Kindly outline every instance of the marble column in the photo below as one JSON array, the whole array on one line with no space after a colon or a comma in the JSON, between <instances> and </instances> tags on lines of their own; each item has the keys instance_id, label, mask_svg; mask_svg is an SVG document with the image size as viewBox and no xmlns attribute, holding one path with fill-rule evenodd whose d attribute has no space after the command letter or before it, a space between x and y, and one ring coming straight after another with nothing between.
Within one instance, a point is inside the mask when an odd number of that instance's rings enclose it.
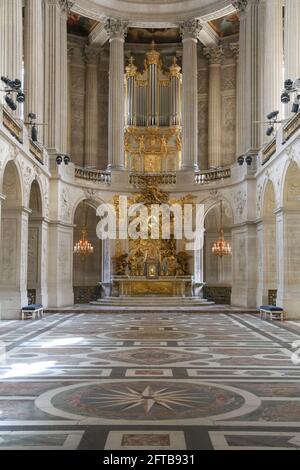
<instances>
[{"instance_id":1,"label":"marble column","mask_svg":"<svg viewBox=\"0 0 300 470\"><path fill-rule=\"evenodd\" d=\"M0 76L7 76L11 79L22 79L23 42L22 2L23 0L1 0L0 5L0 42L1 46L0 63ZM18 108L15 114L19 116L21 115L21 107L18 103Z\"/></svg>"},{"instance_id":2,"label":"marble column","mask_svg":"<svg viewBox=\"0 0 300 470\"><path fill-rule=\"evenodd\" d=\"M43 13L42 2L39 0L25 0L24 38L24 58L25 78L24 87L26 91L26 97L24 113L26 120L29 112L34 112L37 117L37 122L42 123L44 118L44 54L42 36L43 38ZM39 127L39 141L43 142L43 126Z\"/></svg>"},{"instance_id":3,"label":"marble column","mask_svg":"<svg viewBox=\"0 0 300 470\"><path fill-rule=\"evenodd\" d=\"M273 0L271 1L265 0L264 29L264 65L263 69L264 75L263 77L264 117L269 113L276 110L280 111L279 117L282 117L282 112L281 93L283 86L283 4L282 0ZM300 7L299 9L299 16L300 14ZM299 20L299 27L300 25L300 18ZM300 68L299 70L299 77L300 75Z\"/></svg>"},{"instance_id":4,"label":"marble column","mask_svg":"<svg viewBox=\"0 0 300 470\"><path fill-rule=\"evenodd\" d=\"M244 154L246 151L246 140L247 124L245 114L244 112L246 104L246 97L245 95L247 91L246 80L246 44L247 40L246 23L246 9L248 0L237 0L232 2L235 7L239 13L240 24L239 41L239 56L238 79L237 86L239 90L239 101L237 113L237 156Z\"/></svg>"},{"instance_id":5,"label":"marble column","mask_svg":"<svg viewBox=\"0 0 300 470\"><path fill-rule=\"evenodd\" d=\"M198 147L197 143L198 139L198 109L197 86L197 40L202 27L199 20L191 19L181 24L181 31L183 47L183 61L182 72L183 78L182 101L182 159L181 170L198 170L198 157L197 153Z\"/></svg>"},{"instance_id":6,"label":"marble column","mask_svg":"<svg viewBox=\"0 0 300 470\"><path fill-rule=\"evenodd\" d=\"M243 104L243 117L245 125L245 146L244 150L248 153L256 154L261 144L260 135L260 126L254 121L260 121L262 117L260 113L260 105L262 98L262 92L260 84L260 76L261 70L259 66L260 62L259 57L259 53L261 46L259 39L260 32L259 23L259 0L248 0L248 5L246 15L246 73L244 77L244 96L245 100Z\"/></svg>"},{"instance_id":7,"label":"marble column","mask_svg":"<svg viewBox=\"0 0 300 470\"><path fill-rule=\"evenodd\" d=\"M204 49L204 55L208 58L209 64L209 86L208 109L208 168L217 168L222 166L222 149L221 144L222 136L221 121L222 111L221 82L221 66L223 58L223 49L221 45Z\"/></svg>"},{"instance_id":8,"label":"marble column","mask_svg":"<svg viewBox=\"0 0 300 470\"><path fill-rule=\"evenodd\" d=\"M99 167L99 162L97 161L98 155L98 132L99 134L98 126L98 51L94 48L86 47L85 51L86 71L86 89L85 112L85 158L84 160L85 166Z\"/></svg>"},{"instance_id":9,"label":"marble column","mask_svg":"<svg viewBox=\"0 0 300 470\"><path fill-rule=\"evenodd\" d=\"M239 49L239 43L237 42L235 43L230 43L230 48L235 59L236 67L236 156L238 157L241 153L240 149L241 147L240 138L241 140L241 120L242 112L241 107L240 84L240 72Z\"/></svg>"},{"instance_id":10,"label":"marble column","mask_svg":"<svg viewBox=\"0 0 300 470\"><path fill-rule=\"evenodd\" d=\"M45 7L44 11L45 17L45 122L47 123L44 134L45 145L51 155L60 152L66 152L67 148L67 128L66 124L67 120L67 28L66 24L67 18L67 14L72 3L67 0L45 0Z\"/></svg>"},{"instance_id":11,"label":"marble column","mask_svg":"<svg viewBox=\"0 0 300 470\"><path fill-rule=\"evenodd\" d=\"M61 9L60 26L60 65L61 63L60 72L61 89L60 98L61 126L61 137L60 135L61 143L61 150L63 153L67 153L67 147L68 131L66 123L67 123L68 109L68 64L67 41L67 20L70 9L74 2L67 0L60 0Z\"/></svg>"},{"instance_id":12,"label":"marble column","mask_svg":"<svg viewBox=\"0 0 300 470\"><path fill-rule=\"evenodd\" d=\"M72 83L71 76L71 66L73 55L73 47L69 47L67 52L68 56L68 109L68 116L67 120L68 126L67 133L68 131L67 140L67 152L70 156L71 155L71 151L72 131L72 98L71 87Z\"/></svg>"},{"instance_id":13,"label":"marble column","mask_svg":"<svg viewBox=\"0 0 300 470\"><path fill-rule=\"evenodd\" d=\"M261 120L260 104L262 99L262 95L260 77L261 72L260 63L260 50L262 46L259 39L260 35L259 8L259 0L236 0L232 2L239 12L240 18L240 32L239 71L240 103L241 114L240 119L241 123L238 153L243 154L257 154L261 142L260 138L261 134L260 127L254 122Z\"/></svg>"},{"instance_id":14,"label":"marble column","mask_svg":"<svg viewBox=\"0 0 300 470\"><path fill-rule=\"evenodd\" d=\"M125 112L124 81L124 42L127 29L127 22L111 18L106 21L105 28L109 37L110 49L109 80L109 113L108 136L108 170L123 170L125 166L124 135Z\"/></svg>"},{"instance_id":15,"label":"marble column","mask_svg":"<svg viewBox=\"0 0 300 470\"><path fill-rule=\"evenodd\" d=\"M285 68L285 79L289 78L293 80L300 78L300 4L299 0L285 0L285 9L284 32L284 46Z\"/></svg>"},{"instance_id":16,"label":"marble column","mask_svg":"<svg viewBox=\"0 0 300 470\"><path fill-rule=\"evenodd\" d=\"M106 49L100 49L100 56L98 74L98 125L99 129L98 148L98 153L99 157L98 160L99 168L103 169L107 168L108 164L108 122L109 96L109 57Z\"/></svg>"}]
</instances>

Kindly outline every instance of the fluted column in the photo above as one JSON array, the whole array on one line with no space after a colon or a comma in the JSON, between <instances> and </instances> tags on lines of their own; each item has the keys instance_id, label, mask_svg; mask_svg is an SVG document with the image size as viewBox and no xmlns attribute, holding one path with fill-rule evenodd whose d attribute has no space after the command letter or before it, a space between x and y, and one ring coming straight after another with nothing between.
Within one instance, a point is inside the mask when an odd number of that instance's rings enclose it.
<instances>
[{"instance_id":1,"label":"fluted column","mask_svg":"<svg viewBox=\"0 0 300 470\"><path fill-rule=\"evenodd\" d=\"M264 100L264 118L272 111L277 110L282 111L282 106L280 98L283 85L283 9L282 0L273 0L271 1L265 0L265 16L264 39L264 88L263 92ZM300 14L300 7L299 9L299 16ZM299 20L299 27L300 25L300 18ZM279 116L281 117L281 111Z\"/></svg>"},{"instance_id":2,"label":"fluted column","mask_svg":"<svg viewBox=\"0 0 300 470\"><path fill-rule=\"evenodd\" d=\"M222 105L221 92L221 66L223 58L223 50L221 45L204 49L204 55L208 58L209 64L209 87L208 110L208 168L217 168L222 165L221 156L222 158L221 143L222 132L221 127L221 109Z\"/></svg>"},{"instance_id":3,"label":"fluted column","mask_svg":"<svg viewBox=\"0 0 300 470\"><path fill-rule=\"evenodd\" d=\"M241 123L240 154L252 153L256 154L260 144L260 128L255 121L261 120L261 106L262 94L260 78L261 74L260 54L259 53L262 46L259 39L260 35L259 10L259 0L236 0L231 3L238 9L240 17L240 40L239 63L240 108L242 112L241 119Z\"/></svg>"},{"instance_id":4,"label":"fluted column","mask_svg":"<svg viewBox=\"0 0 300 470\"><path fill-rule=\"evenodd\" d=\"M43 21L42 2L39 0L25 0L24 42L24 56L25 78L25 83L24 87L26 91L25 112L25 118L27 118L29 112L36 113L38 123L43 122L44 116L44 59L43 42L41 39L43 36ZM43 127L39 127L39 140L43 142Z\"/></svg>"},{"instance_id":5,"label":"fluted column","mask_svg":"<svg viewBox=\"0 0 300 470\"><path fill-rule=\"evenodd\" d=\"M95 48L87 47L85 50L86 72L86 91L85 114L85 166L89 166L100 167L97 160L98 154L98 86L98 52Z\"/></svg>"},{"instance_id":6,"label":"fluted column","mask_svg":"<svg viewBox=\"0 0 300 470\"><path fill-rule=\"evenodd\" d=\"M181 31L183 47L183 65L182 69L183 79L182 104L182 126L183 130L182 155L182 161L181 170L194 170L198 169L198 160L197 149L198 131L197 127L198 115L197 86L197 40L202 27L199 20L191 19L181 24Z\"/></svg>"},{"instance_id":7,"label":"fluted column","mask_svg":"<svg viewBox=\"0 0 300 470\"><path fill-rule=\"evenodd\" d=\"M110 18L105 24L105 28L109 36L110 50L109 81L109 113L108 136L108 169L122 170L125 168L124 135L125 107L124 98L124 41L127 28L127 23L123 21Z\"/></svg>"},{"instance_id":8,"label":"fluted column","mask_svg":"<svg viewBox=\"0 0 300 470\"><path fill-rule=\"evenodd\" d=\"M237 41L236 43L232 43L230 44L230 48L235 59L236 65L236 156L239 156L241 152L240 153L241 142L240 144L241 132L241 118L242 114L241 105L240 86L240 82L239 78L240 76L239 49L239 44Z\"/></svg>"},{"instance_id":9,"label":"fluted column","mask_svg":"<svg viewBox=\"0 0 300 470\"><path fill-rule=\"evenodd\" d=\"M68 0L45 0L45 122L47 123L44 134L45 145L50 153L66 152L67 148L67 61L67 14L73 3Z\"/></svg>"},{"instance_id":10,"label":"fluted column","mask_svg":"<svg viewBox=\"0 0 300 470\"><path fill-rule=\"evenodd\" d=\"M238 156L246 152L246 139L247 125L244 111L246 104L246 97L245 95L247 91L246 88L246 43L247 39L246 28L246 9L248 0L236 0L232 2L234 6L239 12L240 25L239 42L239 55L238 80L237 84L239 91L239 98L237 114L237 154Z\"/></svg>"},{"instance_id":11,"label":"fluted column","mask_svg":"<svg viewBox=\"0 0 300 470\"><path fill-rule=\"evenodd\" d=\"M0 72L1 76L7 76L11 79L22 79L23 39L22 8L22 0L1 0L0 5L0 46L1 50L0 57ZM20 115L20 105L18 105L17 115Z\"/></svg>"},{"instance_id":12,"label":"fluted column","mask_svg":"<svg viewBox=\"0 0 300 470\"><path fill-rule=\"evenodd\" d=\"M108 129L109 89L109 57L107 49L100 49L100 56L98 72L98 112L99 120L98 124L99 130L99 137L98 141L99 151L99 164L101 169L107 168L108 164Z\"/></svg>"},{"instance_id":13,"label":"fluted column","mask_svg":"<svg viewBox=\"0 0 300 470\"><path fill-rule=\"evenodd\" d=\"M60 39L61 43L60 48L60 61L61 67L60 71L61 89L60 103L61 121L61 151L66 154L67 151L67 146L68 132L66 122L67 124L68 106L68 70L67 39L67 20L70 9L73 5L75 1L64 0L60 0L61 7L60 28Z\"/></svg>"},{"instance_id":14,"label":"fluted column","mask_svg":"<svg viewBox=\"0 0 300 470\"><path fill-rule=\"evenodd\" d=\"M70 156L71 152L71 148L72 130L72 102L71 85L72 81L71 80L71 64L73 56L73 47L69 47L67 52L68 56L68 66L67 64L68 70L67 69L68 77L68 115L67 122L68 126L67 133L68 131L67 142L67 152Z\"/></svg>"},{"instance_id":15,"label":"fluted column","mask_svg":"<svg viewBox=\"0 0 300 470\"><path fill-rule=\"evenodd\" d=\"M293 80L300 78L300 4L299 0L285 0L285 12L284 35L285 40L284 44L285 66L285 78L288 79L289 78Z\"/></svg>"}]
</instances>

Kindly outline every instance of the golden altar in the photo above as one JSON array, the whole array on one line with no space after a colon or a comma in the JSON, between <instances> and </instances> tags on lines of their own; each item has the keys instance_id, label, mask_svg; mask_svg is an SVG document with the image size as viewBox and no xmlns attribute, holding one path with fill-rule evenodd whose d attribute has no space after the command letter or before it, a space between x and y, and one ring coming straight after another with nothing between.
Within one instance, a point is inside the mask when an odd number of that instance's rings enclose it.
<instances>
[{"instance_id":1,"label":"golden altar","mask_svg":"<svg viewBox=\"0 0 300 470\"><path fill-rule=\"evenodd\" d=\"M148 278L144 276L116 276L112 276L112 289L111 296L116 297L152 296L183 297L188 297L192 296L193 282L193 276L163 276L153 279Z\"/></svg>"}]
</instances>

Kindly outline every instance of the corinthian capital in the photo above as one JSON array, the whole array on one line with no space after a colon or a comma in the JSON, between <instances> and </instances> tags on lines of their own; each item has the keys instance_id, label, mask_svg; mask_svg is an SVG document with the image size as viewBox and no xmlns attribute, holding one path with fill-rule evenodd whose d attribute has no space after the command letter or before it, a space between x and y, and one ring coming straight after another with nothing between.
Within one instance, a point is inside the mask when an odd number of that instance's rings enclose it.
<instances>
[{"instance_id":1,"label":"corinthian capital","mask_svg":"<svg viewBox=\"0 0 300 470\"><path fill-rule=\"evenodd\" d=\"M210 65L217 64L221 64L224 57L223 47L221 46L211 46L213 47L205 48L204 51L204 55L208 60Z\"/></svg>"},{"instance_id":2,"label":"corinthian capital","mask_svg":"<svg viewBox=\"0 0 300 470\"><path fill-rule=\"evenodd\" d=\"M86 46L84 50L84 58L87 64L96 65L97 65L99 56L99 50L94 47L88 46Z\"/></svg>"},{"instance_id":3,"label":"corinthian capital","mask_svg":"<svg viewBox=\"0 0 300 470\"><path fill-rule=\"evenodd\" d=\"M128 22L122 20L111 18L107 18L106 22L104 27L110 39L115 38L120 38L124 39L127 33Z\"/></svg>"},{"instance_id":4,"label":"corinthian capital","mask_svg":"<svg viewBox=\"0 0 300 470\"><path fill-rule=\"evenodd\" d=\"M202 26L199 19L192 18L180 24L180 33L183 39L187 38L191 38L198 39L199 37L200 31L202 30Z\"/></svg>"},{"instance_id":5,"label":"corinthian capital","mask_svg":"<svg viewBox=\"0 0 300 470\"><path fill-rule=\"evenodd\" d=\"M71 10L75 3L75 1L71 0L59 0L59 2L62 12L69 14Z\"/></svg>"},{"instance_id":6,"label":"corinthian capital","mask_svg":"<svg viewBox=\"0 0 300 470\"><path fill-rule=\"evenodd\" d=\"M244 13L246 10L248 2L248 0L232 0L231 2L235 9L241 13Z\"/></svg>"}]
</instances>

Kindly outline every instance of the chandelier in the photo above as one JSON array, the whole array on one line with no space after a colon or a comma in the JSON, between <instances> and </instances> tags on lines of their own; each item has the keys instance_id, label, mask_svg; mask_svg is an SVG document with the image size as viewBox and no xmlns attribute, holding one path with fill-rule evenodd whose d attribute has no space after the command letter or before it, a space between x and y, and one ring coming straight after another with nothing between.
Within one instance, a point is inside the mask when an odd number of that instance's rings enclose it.
<instances>
[{"instance_id":1,"label":"chandelier","mask_svg":"<svg viewBox=\"0 0 300 470\"><path fill-rule=\"evenodd\" d=\"M224 238L223 222L222 217L223 219L222 201L220 202L221 216L221 220L219 233L219 237L217 241L215 241L212 247L212 253L216 256L220 257L221 259L223 256L230 255L231 253L231 247L230 245Z\"/></svg>"},{"instance_id":2,"label":"chandelier","mask_svg":"<svg viewBox=\"0 0 300 470\"><path fill-rule=\"evenodd\" d=\"M84 257L88 255L90 255L94 253L94 249L93 245L89 242L87 238L88 234L86 227L83 227L82 231L81 232L81 239L75 244L74 249L74 253L80 255Z\"/></svg>"}]
</instances>

